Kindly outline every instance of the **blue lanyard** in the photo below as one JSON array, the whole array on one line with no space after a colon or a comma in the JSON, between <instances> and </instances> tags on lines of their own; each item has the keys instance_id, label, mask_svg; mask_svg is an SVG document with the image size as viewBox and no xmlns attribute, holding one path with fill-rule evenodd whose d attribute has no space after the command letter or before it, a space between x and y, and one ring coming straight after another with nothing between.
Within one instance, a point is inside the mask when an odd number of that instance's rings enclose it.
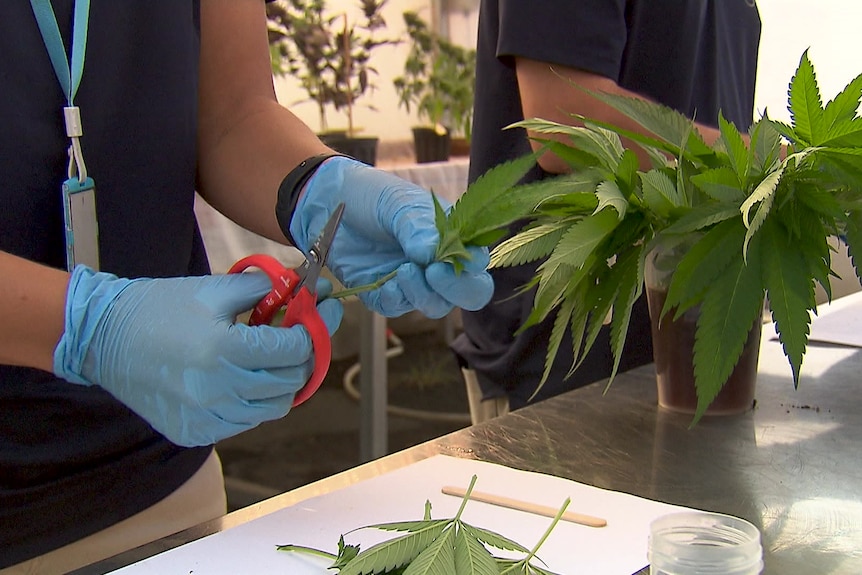
<instances>
[{"instance_id":1,"label":"blue lanyard","mask_svg":"<svg viewBox=\"0 0 862 575\"><path fill-rule=\"evenodd\" d=\"M87 40L90 0L79 0L75 1L72 40L71 65L70 65L50 0L29 0L56 75L64 91L69 107L73 106L74 97L79 87L83 72Z\"/></svg>"},{"instance_id":2,"label":"blue lanyard","mask_svg":"<svg viewBox=\"0 0 862 575\"><path fill-rule=\"evenodd\" d=\"M80 84L83 72L87 40L90 0L76 0L74 6L74 16L72 36L71 63L69 62L52 5L50 0L30 0L31 6L56 75L63 90L67 103L63 110L67 135L70 139L70 157L68 175L70 179L76 176L82 184L88 177L80 140L83 133L80 111L74 104L74 99Z\"/></svg>"},{"instance_id":3,"label":"blue lanyard","mask_svg":"<svg viewBox=\"0 0 862 575\"><path fill-rule=\"evenodd\" d=\"M90 0L75 0L71 53L71 63L67 54L52 5L50 0L29 0L51 62L67 102L63 110L66 133L70 141L69 150L68 178L62 184L67 270L71 271L77 264L85 264L95 269L99 269L98 236L98 223L96 218L94 181L88 176L81 144L83 133L80 111L74 102L83 74L89 20Z\"/></svg>"}]
</instances>

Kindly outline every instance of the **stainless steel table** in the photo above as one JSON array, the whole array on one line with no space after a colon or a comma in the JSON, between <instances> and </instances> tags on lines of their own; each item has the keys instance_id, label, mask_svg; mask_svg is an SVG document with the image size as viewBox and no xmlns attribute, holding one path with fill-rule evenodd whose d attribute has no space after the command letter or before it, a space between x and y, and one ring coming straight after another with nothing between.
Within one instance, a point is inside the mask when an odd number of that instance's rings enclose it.
<instances>
[{"instance_id":1,"label":"stainless steel table","mask_svg":"<svg viewBox=\"0 0 862 575\"><path fill-rule=\"evenodd\" d=\"M777 342L763 337L756 410L740 416L707 418L689 430L690 417L657 409L653 367L647 366L620 375L605 395L603 383L589 386L360 466L236 512L228 516L82 570L80 574L101 573L214 532L228 528L311 497L340 488L439 453L500 463L517 468L554 474L588 484L675 504L737 515L758 524L763 534L765 573L779 575L862 574L862 464L858 455L862 441L862 395L859 382L862 371L862 354L858 349L810 344L799 390L793 389L789 368Z\"/></svg>"}]
</instances>

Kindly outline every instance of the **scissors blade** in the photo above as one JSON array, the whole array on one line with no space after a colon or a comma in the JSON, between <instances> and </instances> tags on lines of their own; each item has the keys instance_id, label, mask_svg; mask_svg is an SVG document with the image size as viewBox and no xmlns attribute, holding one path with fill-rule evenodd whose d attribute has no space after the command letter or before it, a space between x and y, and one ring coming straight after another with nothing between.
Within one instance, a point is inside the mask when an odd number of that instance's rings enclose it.
<instances>
[{"instance_id":1,"label":"scissors blade","mask_svg":"<svg viewBox=\"0 0 862 575\"><path fill-rule=\"evenodd\" d=\"M345 207L344 203L340 203L333 212L317 239L310 247L309 252L303 265L304 270L300 271L303 279L300 285L305 285L313 294L316 290L316 284L322 269L325 265L332 244L342 217Z\"/></svg>"}]
</instances>

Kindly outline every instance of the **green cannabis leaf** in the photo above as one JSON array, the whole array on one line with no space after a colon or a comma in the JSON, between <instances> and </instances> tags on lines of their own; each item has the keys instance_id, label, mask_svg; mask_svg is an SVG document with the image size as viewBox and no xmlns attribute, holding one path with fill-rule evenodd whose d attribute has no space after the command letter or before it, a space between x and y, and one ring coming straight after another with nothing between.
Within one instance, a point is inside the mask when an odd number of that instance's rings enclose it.
<instances>
[{"instance_id":1,"label":"green cannabis leaf","mask_svg":"<svg viewBox=\"0 0 862 575\"><path fill-rule=\"evenodd\" d=\"M489 246L504 236L506 227L529 211L529 202L525 206L524 198L509 198L503 202L503 193L515 186L535 164L537 155L531 154L510 162L499 165L479 178L468 187L468 193L463 194L447 214L434 197L436 224L440 237L435 260L451 263L459 273L463 268L463 261L470 258L466 246ZM545 198L547 194L542 194L538 201Z\"/></svg>"},{"instance_id":2,"label":"green cannabis leaf","mask_svg":"<svg viewBox=\"0 0 862 575\"><path fill-rule=\"evenodd\" d=\"M554 153L571 167L571 173L527 184L518 183L539 157L534 153L491 169L468 189L449 214L437 214L442 241L438 257L457 265L470 245L492 245L491 267L501 267L543 261L526 289L535 288L533 310L522 329L553 316L554 320L541 386L545 381L568 328L572 333L574 361L569 373L574 372L595 342L605 320L609 318L614 367L609 383L613 380L627 334L632 306L643 289L645 261L658 247L674 247L677 255L661 264L673 270L662 315L678 318L688 309L700 308L694 353L697 421L725 384L766 301L797 386L809 333L811 312L816 312L815 285L820 285L831 298L831 236L844 240L859 278L862 253L862 120L858 113L862 90L862 75L857 76L833 100L823 103L814 67L804 52L787 90L790 125L762 116L745 136L721 115L718 120L720 137L711 145L706 144L690 119L665 106L640 99L601 93L591 94L638 123L649 136L590 118L573 116L580 126L530 118L513 126L528 129L543 146L542 153ZM650 169L641 169L632 151L622 148L623 137L644 149L651 161ZM518 232L495 245L516 224Z\"/></svg>"},{"instance_id":3,"label":"green cannabis leaf","mask_svg":"<svg viewBox=\"0 0 862 575\"><path fill-rule=\"evenodd\" d=\"M355 529L374 529L405 533L403 535L375 545L362 552L359 547L345 544L343 534L339 538L337 555L301 545L278 545L276 550L308 553L332 560L331 569L337 569L338 575L497 575L502 574L555 575L549 571L532 563L538 551L562 516L569 503L569 498L564 502L544 534L533 548L529 549L495 532L467 524L460 519L477 479L474 474L455 517L444 520L432 520L430 502L425 502L424 520L375 524ZM526 556L518 560L495 557L488 548L519 552Z\"/></svg>"}]
</instances>

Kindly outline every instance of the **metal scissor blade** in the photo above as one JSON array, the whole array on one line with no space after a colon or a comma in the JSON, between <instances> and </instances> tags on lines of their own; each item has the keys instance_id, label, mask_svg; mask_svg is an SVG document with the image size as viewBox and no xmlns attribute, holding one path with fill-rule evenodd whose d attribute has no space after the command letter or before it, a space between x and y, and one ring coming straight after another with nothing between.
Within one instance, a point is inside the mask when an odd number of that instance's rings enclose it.
<instances>
[{"instance_id":1,"label":"metal scissor blade","mask_svg":"<svg viewBox=\"0 0 862 575\"><path fill-rule=\"evenodd\" d=\"M302 285L307 286L311 292L315 292L317 281L322 270L326 263L328 255L339 225L345 208L344 203L340 203L333 212L317 239L310 248L305 263L303 264L304 270Z\"/></svg>"}]
</instances>

